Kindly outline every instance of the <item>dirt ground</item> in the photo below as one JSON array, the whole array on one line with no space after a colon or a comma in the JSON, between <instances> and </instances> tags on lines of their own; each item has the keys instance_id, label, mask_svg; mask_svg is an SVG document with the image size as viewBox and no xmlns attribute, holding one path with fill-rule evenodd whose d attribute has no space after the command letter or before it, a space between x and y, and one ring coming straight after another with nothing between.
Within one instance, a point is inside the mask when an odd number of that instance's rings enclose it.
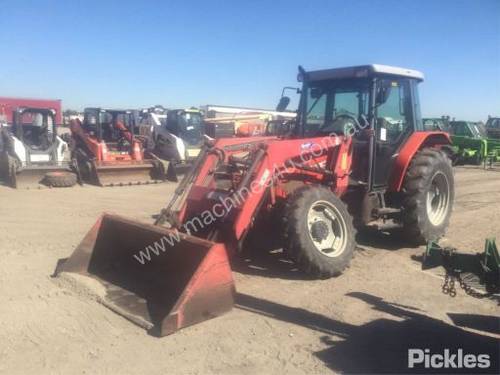
<instances>
[{"instance_id":1,"label":"dirt ground","mask_svg":"<svg viewBox=\"0 0 500 375\"><path fill-rule=\"evenodd\" d=\"M176 373L195 374L254 374L375 372L407 372L407 348L426 348L442 353L443 348L461 348L470 353L493 352L499 349L499 307L495 302L470 298L459 289L457 298L451 299L441 293L442 279L437 272L421 271L419 263L411 257L422 253L422 248L408 248L389 236L381 235L360 238L357 254L350 268L340 277L328 280L309 280L276 254L261 254L247 261L235 260L234 273L238 292L237 306L228 314L188 328L170 336L158 339L94 301L58 286L51 276L59 259L68 257L102 211L114 212L147 222L160 210L175 187L172 183L137 187L103 188L87 186L68 189L49 189L34 191L16 191L0 185L0 373L82 374ZM461 249L483 250L485 237L500 237L500 173L470 168L456 169L456 200L450 228L444 241Z\"/></svg>"}]
</instances>

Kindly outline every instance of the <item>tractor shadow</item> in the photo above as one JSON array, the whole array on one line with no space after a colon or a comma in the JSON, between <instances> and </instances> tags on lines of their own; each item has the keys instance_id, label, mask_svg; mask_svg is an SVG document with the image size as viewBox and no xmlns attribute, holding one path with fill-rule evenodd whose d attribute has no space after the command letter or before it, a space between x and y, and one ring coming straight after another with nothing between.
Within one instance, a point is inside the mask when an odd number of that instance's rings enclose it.
<instances>
[{"instance_id":1,"label":"tractor shadow","mask_svg":"<svg viewBox=\"0 0 500 375\"><path fill-rule=\"evenodd\" d=\"M280 241L276 233L259 230L250 233L244 244L240 254L232 258L231 263L233 270L244 274L274 278L281 278L295 280L310 280L314 279L297 268L293 261L289 259L287 255L283 250L283 245ZM418 246L410 243L401 232L396 229L389 231L381 231L372 229L368 229L357 233L356 239L357 245L356 251L364 251L367 247L384 250L393 251L405 248L417 248Z\"/></svg>"},{"instance_id":2,"label":"tractor shadow","mask_svg":"<svg viewBox=\"0 0 500 375\"><path fill-rule=\"evenodd\" d=\"M383 230L379 230L374 228L364 228L359 230L356 236L356 242L361 249L368 247L384 250L393 251L399 250L405 248L417 248L420 246L412 239L407 237L401 229L397 228Z\"/></svg>"},{"instance_id":3,"label":"tractor shadow","mask_svg":"<svg viewBox=\"0 0 500 375\"><path fill-rule=\"evenodd\" d=\"M333 319L304 309L291 307L274 302L239 293L236 298L236 307L247 311L307 328L323 334L320 339L326 348L313 354L332 370L341 373L500 373L498 356L499 340L493 337L467 331L442 321L426 316L424 312L414 308L385 301L381 298L361 292L353 292L346 295L363 301L377 311L385 313L389 317L377 319L361 325L355 325ZM438 369L426 369L421 365L408 369L408 352L410 348L419 349L429 349L431 354L442 354L446 348L452 353L456 353L458 349L462 349L464 354L486 354L490 356L491 366L486 369L462 369L458 368ZM494 317L485 317L488 321Z\"/></svg>"},{"instance_id":4,"label":"tractor shadow","mask_svg":"<svg viewBox=\"0 0 500 375\"><path fill-rule=\"evenodd\" d=\"M268 233L258 232L250 233L244 244L241 253L231 259L231 263L232 269L238 272L249 275L273 278L278 278L294 280L310 280L314 279L297 268L293 261L289 259L282 249L282 244L276 234Z\"/></svg>"}]
</instances>

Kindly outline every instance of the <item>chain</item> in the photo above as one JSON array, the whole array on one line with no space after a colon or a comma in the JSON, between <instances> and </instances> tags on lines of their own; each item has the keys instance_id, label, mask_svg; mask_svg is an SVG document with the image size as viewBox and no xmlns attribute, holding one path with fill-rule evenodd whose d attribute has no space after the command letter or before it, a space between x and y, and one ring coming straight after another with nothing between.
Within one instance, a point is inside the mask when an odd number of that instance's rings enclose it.
<instances>
[{"instance_id":1,"label":"chain","mask_svg":"<svg viewBox=\"0 0 500 375\"><path fill-rule=\"evenodd\" d=\"M444 283L442 287L442 292L447 295L451 297L455 297L456 295L455 281L458 281L461 289L468 295L474 298L478 298L479 299L491 296L491 293L481 293L476 291L469 285L466 282L459 273L447 271L445 276Z\"/></svg>"},{"instance_id":2,"label":"chain","mask_svg":"<svg viewBox=\"0 0 500 375\"><path fill-rule=\"evenodd\" d=\"M443 284L442 288L442 292L445 294L449 295L451 297L455 297L456 295L455 282L455 277L454 275L447 272L445 276L444 284Z\"/></svg>"},{"instance_id":3,"label":"chain","mask_svg":"<svg viewBox=\"0 0 500 375\"><path fill-rule=\"evenodd\" d=\"M457 278L461 288L463 289L466 294L472 297L480 299L491 295L491 293L488 293L484 294L476 291L469 285L465 282L462 277L458 273Z\"/></svg>"}]
</instances>

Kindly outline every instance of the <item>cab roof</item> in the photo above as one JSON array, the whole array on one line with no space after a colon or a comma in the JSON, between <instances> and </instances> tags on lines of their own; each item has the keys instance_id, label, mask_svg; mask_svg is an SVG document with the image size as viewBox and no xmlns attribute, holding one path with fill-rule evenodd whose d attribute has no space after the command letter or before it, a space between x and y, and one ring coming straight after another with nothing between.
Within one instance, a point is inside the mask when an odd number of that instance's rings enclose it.
<instances>
[{"instance_id":1,"label":"cab roof","mask_svg":"<svg viewBox=\"0 0 500 375\"><path fill-rule=\"evenodd\" d=\"M307 72L307 80L312 81L335 79L341 79L358 78L371 77L381 75L385 75L412 78L423 82L424 77L423 73L419 71L400 67L376 64L372 64L370 65L365 65L349 67L337 68L323 70L311 71Z\"/></svg>"}]
</instances>

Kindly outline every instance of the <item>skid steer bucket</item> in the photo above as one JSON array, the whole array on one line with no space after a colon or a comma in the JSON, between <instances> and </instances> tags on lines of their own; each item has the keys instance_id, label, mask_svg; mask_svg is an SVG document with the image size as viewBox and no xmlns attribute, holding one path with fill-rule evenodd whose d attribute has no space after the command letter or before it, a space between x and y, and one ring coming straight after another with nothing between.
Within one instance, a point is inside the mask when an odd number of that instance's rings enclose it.
<instances>
[{"instance_id":1,"label":"skid steer bucket","mask_svg":"<svg viewBox=\"0 0 500 375\"><path fill-rule=\"evenodd\" d=\"M84 281L88 287L90 280L97 291L97 299L109 308L137 324L147 329L154 335L162 336L170 334L182 328L218 316L230 310L234 303L235 288L225 246L154 225L144 224L115 215L103 214L95 224L69 258L58 266L55 273L56 277L70 276L73 272L87 277L82 279L78 276L77 281Z\"/></svg>"},{"instance_id":2,"label":"skid steer bucket","mask_svg":"<svg viewBox=\"0 0 500 375\"><path fill-rule=\"evenodd\" d=\"M93 171L93 179L96 184L100 186L119 186L155 183L164 181L166 177L164 175L153 163L139 162L123 164L109 163L104 162L98 163L94 162Z\"/></svg>"}]
</instances>

